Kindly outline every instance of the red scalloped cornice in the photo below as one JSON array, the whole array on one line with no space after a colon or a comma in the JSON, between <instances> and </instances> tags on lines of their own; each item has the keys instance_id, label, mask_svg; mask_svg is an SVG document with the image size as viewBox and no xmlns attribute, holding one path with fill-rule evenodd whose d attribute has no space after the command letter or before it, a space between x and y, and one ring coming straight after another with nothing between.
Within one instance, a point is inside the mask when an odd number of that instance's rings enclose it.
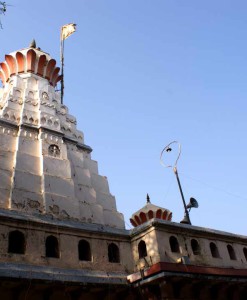
<instances>
[{"instance_id":1,"label":"red scalloped cornice","mask_svg":"<svg viewBox=\"0 0 247 300\"><path fill-rule=\"evenodd\" d=\"M151 204L147 204L145 207L134 214L132 216L130 219L131 224L135 227L136 227L152 219L152 218L163 219L161 220L171 221L172 217L172 212L171 212L168 210L167 209L158 207Z\"/></svg>"},{"instance_id":2,"label":"red scalloped cornice","mask_svg":"<svg viewBox=\"0 0 247 300\"><path fill-rule=\"evenodd\" d=\"M6 55L4 62L0 63L0 79L4 86L8 79L13 75L24 73L32 73L44 78L48 80L51 85L55 87L57 83L61 80L62 76L59 74L60 68L56 66L56 61L53 59L47 59L47 56L44 54L40 55L40 52L36 52L32 47L27 51L19 51L14 54Z\"/></svg>"}]
</instances>

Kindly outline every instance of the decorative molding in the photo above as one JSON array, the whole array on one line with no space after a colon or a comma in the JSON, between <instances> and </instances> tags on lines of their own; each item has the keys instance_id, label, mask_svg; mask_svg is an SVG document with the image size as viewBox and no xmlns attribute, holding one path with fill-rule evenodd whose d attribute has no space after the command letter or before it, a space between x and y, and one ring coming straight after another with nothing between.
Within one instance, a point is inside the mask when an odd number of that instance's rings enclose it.
<instances>
[{"instance_id":1,"label":"decorative molding","mask_svg":"<svg viewBox=\"0 0 247 300\"><path fill-rule=\"evenodd\" d=\"M0 117L6 120L8 120L15 123L19 123L20 119L19 113L18 111L7 108L6 109L2 111L2 115Z\"/></svg>"},{"instance_id":2,"label":"decorative molding","mask_svg":"<svg viewBox=\"0 0 247 300\"><path fill-rule=\"evenodd\" d=\"M59 119L49 115L42 115L40 118L40 124L44 126L46 125L50 127L54 127L56 130L59 129L60 124L60 120Z\"/></svg>"},{"instance_id":3,"label":"decorative molding","mask_svg":"<svg viewBox=\"0 0 247 300\"><path fill-rule=\"evenodd\" d=\"M71 123L75 125L77 125L77 123L76 118L70 115L68 116L67 114L66 119L66 121Z\"/></svg>"},{"instance_id":4,"label":"decorative molding","mask_svg":"<svg viewBox=\"0 0 247 300\"><path fill-rule=\"evenodd\" d=\"M10 135L16 137L17 135L17 131L18 133L17 129L6 127L0 125L0 132L1 134Z\"/></svg>"},{"instance_id":5,"label":"decorative molding","mask_svg":"<svg viewBox=\"0 0 247 300\"><path fill-rule=\"evenodd\" d=\"M31 139L34 140L32 139L38 140L38 132L33 131L33 130L28 129L24 128L26 129L22 128L24 129L20 131L20 136L30 139Z\"/></svg>"},{"instance_id":6,"label":"decorative molding","mask_svg":"<svg viewBox=\"0 0 247 300\"><path fill-rule=\"evenodd\" d=\"M52 108L56 109L56 106L53 104L49 102L45 101L41 101L41 105Z\"/></svg>"},{"instance_id":7,"label":"decorative molding","mask_svg":"<svg viewBox=\"0 0 247 300\"><path fill-rule=\"evenodd\" d=\"M27 103L33 106L37 106L38 105L38 101L30 98L27 96L25 98L25 103Z\"/></svg>"},{"instance_id":8,"label":"decorative molding","mask_svg":"<svg viewBox=\"0 0 247 300\"><path fill-rule=\"evenodd\" d=\"M22 121L25 123L31 124L35 126L37 126L39 121L37 117L35 117L31 114L24 113L22 117Z\"/></svg>"},{"instance_id":9,"label":"decorative molding","mask_svg":"<svg viewBox=\"0 0 247 300\"><path fill-rule=\"evenodd\" d=\"M64 136L63 138L64 142L68 145L68 143L74 145L80 150L86 151L87 153L91 153L93 150L90 146L80 143L77 141L67 136Z\"/></svg>"},{"instance_id":10,"label":"decorative molding","mask_svg":"<svg viewBox=\"0 0 247 300\"><path fill-rule=\"evenodd\" d=\"M13 98L11 95L8 99L8 101L19 104L20 105L24 104L23 103L23 101L21 97Z\"/></svg>"},{"instance_id":11,"label":"decorative molding","mask_svg":"<svg viewBox=\"0 0 247 300\"><path fill-rule=\"evenodd\" d=\"M52 143L63 144L63 140L62 137L58 136L55 135L47 132L41 132L40 135L39 135L42 140L46 140L47 142Z\"/></svg>"}]
</instances>

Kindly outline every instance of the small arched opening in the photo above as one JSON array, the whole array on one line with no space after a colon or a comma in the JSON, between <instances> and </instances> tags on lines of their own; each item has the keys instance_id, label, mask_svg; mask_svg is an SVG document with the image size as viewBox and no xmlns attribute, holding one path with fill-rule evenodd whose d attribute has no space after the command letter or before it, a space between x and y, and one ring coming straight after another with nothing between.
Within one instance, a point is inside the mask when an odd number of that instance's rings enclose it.
<instances>
[{"instance_id":1,"label":"small arched opening","mask_svg":"<svg viewBox=\"0 0 247 300\"><path fill-rule=\"evenodd\" d=\"M91 253L91 248L89 242L85 240L80 240L78 244L78 250L79 260L82 261L90 261L92 260Z\"/></svg>"},{"instance_id":2,"label":"small arched opening","mask_svg":"<svg viewBox=\"0 0 247 300\"><path fill-rule=\"evenodd\" d=\"M51 235L46 238L46 244L45 242L46 250L46 257L57 258L59 258L59 246L57 238Z\"/></svg>"},{"instance_id":3,"label":"small arched opening","mask_svg":"<svg viewBox=\"0 0 247 300\"><path fill-rule=\"evenodd\" d=\"M171 251L176 253L180 253L179 244L177 238L175 236L171 236L169 239L170 247Z\"/></svg>"},{"instance_id":4,"label":"small arched opening","mask_svg":"<svg viewBox=\"0 0 247 300\"><path fill-rule=\"evenodd\" d=\"M231 260L236 260L237 259L236 256L235 252L232 246L231 245L227 245L227 248L229 256Z\"/></svg>"},{"instance_id":5,"label":"small arched opening","mask_svg":"<svg viewBox=\"0 0 247 300\"><path fill-rule=\"evenodd\" d=\"M13 231L12 230L9 234L8 247L8 253L23 254L25 253L26 243L25 238L23 233L17 230Z\"/></svg>"},{"instance_id":6,"label":"small arched opening","mask_svg":"<svg viewBox=\"0 0 247 300\"><path fill-rule=\"evenodd\" d=\"M220 257L219 253L218 248L215 243L211 242L210 245L210 249L212 257L216 258L220 258Z\"/></svg>"},{"instance_id":7,"label":"small arched opening","mask_svg":"<svg viewBox=\"0 0 247 300\"><path fill-rule=\"evenodd\" d=\"M48 151L49 155L55 157L60 157L60 149L57 145L53 144L49 146Z\"/></svg>"},{"instance_id":8,"label":"small arched opening","mask_svg":"<svg viewBox=\"0 0 247 300\"><path fill-rule=\"evenodd\" d=\"M191 247L194 255L200 255L201 253L201 248L197 240L196 239L192 239L191 242Z\"/></svg>"},{"instance_id":9,"label":"small arched opening","mask_svg":"<svg viewBox=\"0 0 247 300\"><path fill-rule=\"evenodd\" d=\"M119 249L117 245L113 243L112 243L108 245L108 258L109 262L114 263L118 263L120 262L120 258Z\"/></svg>"},{"instance_id":10,"label":"small arched opening","mask_svg":"<svg viewBox=\"0 0 247 300\"><path fill-rule=\"evenodd\" d=\"M245 247L244 246L243 251L244 255L247 262L247 248Z\"/></svg>"},{"instance_id":11,"label":"small arched opening","mask_svg":"<svg viewBox=\"0 0 247 300\"><path fill-rule=\"evenodd\" d=\"M142 240L141 240L138 245L139 260L140 259L146 257L147 255L146 243Z\"/></svg>"}]
</instances>

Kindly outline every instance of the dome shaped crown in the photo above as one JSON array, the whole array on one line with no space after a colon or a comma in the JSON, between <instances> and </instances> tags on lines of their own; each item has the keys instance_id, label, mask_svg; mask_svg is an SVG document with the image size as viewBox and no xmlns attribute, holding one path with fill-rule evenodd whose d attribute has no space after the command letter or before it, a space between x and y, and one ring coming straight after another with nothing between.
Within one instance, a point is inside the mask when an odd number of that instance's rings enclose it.
<instances>
[{"instance_id":1,"label":"dome shaped crown","mask_svg":"<svg viewBox=\"0 0 247 300\"><path fill-rule=\"evenodd\" d=\"M11 76L19 74L23 74L32 73L48 80L51 85L55 87L57 83L61 80L61 75L59 75L60 68L56 66L56 61L50 57L50 55L44 52L40 48L36 48L36 43L34 39L28 48L27 48L13 52L8 55L5 55L5 61L0 64L0 79L3 85L9 80Z\"/></svg>"},{"instance_id":2,"label":"dome shaped crown","mask_svg":"<svg viewBox=\"0 0 247 300\"><path fill-rule=\"evenodd\" d=\"M160 219L168 221L171 221L172 217L172 211L171 213L168 209L162 208L152 204L150 201L150 198L148 194L147 195L147 202L145 206L141 209L134 213L130 219L131 224L135 227L136 227L154 218Z\"/></svg>"}]
</instances>

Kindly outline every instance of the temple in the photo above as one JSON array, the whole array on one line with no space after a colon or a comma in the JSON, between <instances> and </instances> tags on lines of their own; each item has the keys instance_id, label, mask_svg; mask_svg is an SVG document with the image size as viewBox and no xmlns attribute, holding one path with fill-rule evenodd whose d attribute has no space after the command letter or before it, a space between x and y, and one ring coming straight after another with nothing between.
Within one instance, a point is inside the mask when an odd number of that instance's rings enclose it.
<instances>
[{"instance_id":1,"label":"temple","mask_svg":"<svg viewBox=\"0 0 247 300\"><path fill-rule=\"evenodd\" d=\"M49 54L43 51L33 42L29 47L8 54L0 65L0 77L2 84L0 91L0 276L0 290L1 300L37 300L124 299L129 300L144 299L153 300L164 299L168 300L247 299L247 237L211 229L173 222L169 209L156 206L148 198L145 206L133 214L130 221L134 228L130 230L125 229L123 215L117 210L115 197L110 193L107 178L99 174L97 162L91 159L92 148L85 143L83 133L77 129L76 118L69 114L68 108L62 104L60 92L56 90L56 85L61 79L60 70L55 61Z\"/></svg>"}]
</instances>

